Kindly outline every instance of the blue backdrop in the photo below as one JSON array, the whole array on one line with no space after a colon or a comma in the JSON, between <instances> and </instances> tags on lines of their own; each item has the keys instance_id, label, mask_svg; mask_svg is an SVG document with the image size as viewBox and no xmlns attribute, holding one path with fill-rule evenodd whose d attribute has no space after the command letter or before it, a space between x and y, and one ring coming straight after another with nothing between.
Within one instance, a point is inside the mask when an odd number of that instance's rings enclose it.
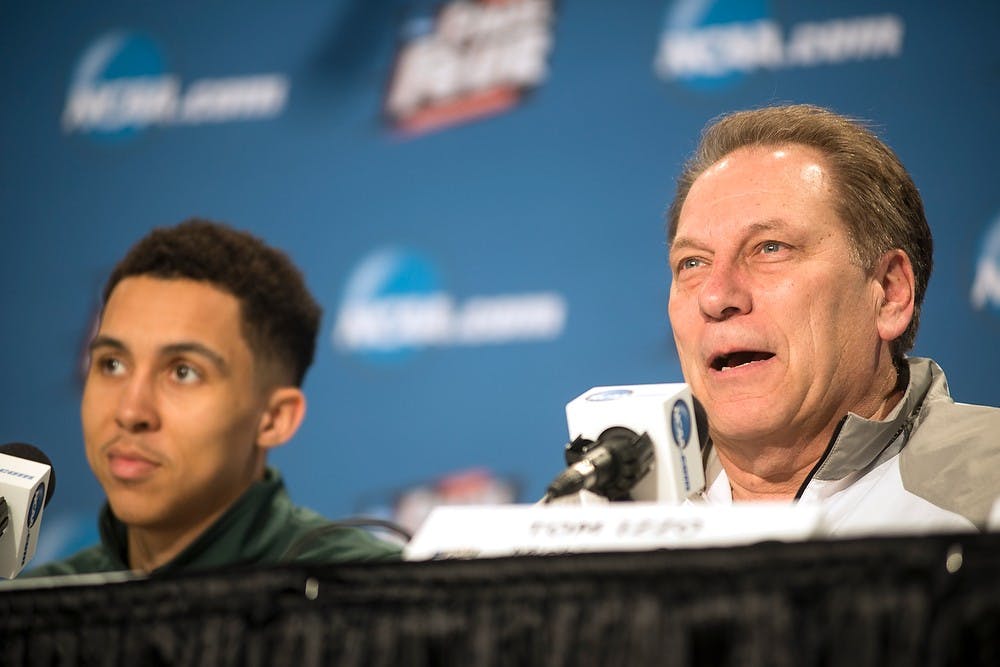
<instances>
[{"instance_id":1,"label":"blue backdrop","mask_svg":"<svg viewBox=\"0 0 1000 667\"><path fill-rule=\"evenodd\" d=\"M94 516L103 497L83 456L78 414L82 353L98 307L98 292L112 264L148 229L198 215L245 227L285 250L300 264L325 311L315 364L306 382L310 412L298 437L274 456L297 501L333 517L391 505L399 491L472 470L480 496L509 482L520 500L533 500L562 465L566 403L593 385L681 380L664 307L669 284L662 220L680 167L706 121L724 111L776 102L811 102L874 121L881 135L897 150L921 189L936 241L936 260L915 352L940 361L958 400L1000 405L1000 203L995 156L1000 148L1000 2L857 1L849 2L518 0L482 2L333 0L283 3L194 2L4 3L0 9L0 210L4 325L0 331L0 441L28 440L51 454L59 474L59 491L46 513L41 560L95 539Z\"/></svg>"}]
</instances>

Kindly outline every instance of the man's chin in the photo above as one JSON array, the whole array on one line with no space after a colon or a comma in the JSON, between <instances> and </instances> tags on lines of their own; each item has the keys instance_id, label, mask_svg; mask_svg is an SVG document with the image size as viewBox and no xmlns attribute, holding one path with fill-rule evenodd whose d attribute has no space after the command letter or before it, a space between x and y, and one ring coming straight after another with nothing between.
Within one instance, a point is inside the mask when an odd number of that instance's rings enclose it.
<instances>
[{"instance_id":1,"label":"man's chin","mask_svg":"<svg viewBox=\"0 0 1000 667\"><path fill-rule=\"evenodd\" d=\"M164 512L162 501L157 502L158 495L151 493L147 490L141 490L133 488L119 488L105 486L108 503L114 516L123 522L131 526L151 526L162 522Z\"/></svg>"},{"instance_id":2,"label":"man's chin","mask_svg":"<svg viewBox=\"0 0 1000 667\"><path fill-rule=\"evenodd\" d=\"M696 394L705 409L712 424L730 423L734 425L743 425L747 428L751 428L755 424L772 420L778 411L776 401L775 390L749 392L743 391L738 392L730 391L706 391Z\"/></svg>"},{"instance_id":3,"label":"man's chin","mask_svg":"<svg viewBox=\"0 0 1000 667\"><path fill-rule=\"evenodd\" d=\"M725 408L712 410L706 406L710 430L715 441L735 443L747 443L776 444L782 430L787 427L787 421L780 418L774 411L772 400L770 409L757 402L749 402L738 405L728 404Z\"/></svg>"}]
</instances>

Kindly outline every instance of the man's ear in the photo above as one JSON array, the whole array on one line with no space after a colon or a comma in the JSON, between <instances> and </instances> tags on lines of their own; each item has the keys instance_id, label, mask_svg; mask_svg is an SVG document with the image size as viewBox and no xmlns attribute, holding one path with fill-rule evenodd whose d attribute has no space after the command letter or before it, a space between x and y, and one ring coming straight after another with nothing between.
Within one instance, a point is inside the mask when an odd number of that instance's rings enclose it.
<instances>
[{"instance_id":1,"label":"man's ear","mask_svg":"<svg viewBox=\"0 0 1000 667\"><path fill-rule=\"evenodd\" d=\"M881 290L879 305L877 315L877 326L880 337L887 342L894 340L903 334L912 320L915 304L915 282L912 264L907 254L902 249L893 249L884 254L877 265L875 277Z\"/></svg>"},{"instance_id":2,"label":"man's ear","mask_svg":"<svg viewBox=\"0 0 1000 667\"><path fill-rule=\"evenodd\" d=\"M261 416L257 436L257 445L266 449L278 446L290 440L298 429L304 418L306 410L306 401L304 393L298 387L290 386L283 386L272 390L268 399L267 408Z\"/></svg>"}]
</instances>

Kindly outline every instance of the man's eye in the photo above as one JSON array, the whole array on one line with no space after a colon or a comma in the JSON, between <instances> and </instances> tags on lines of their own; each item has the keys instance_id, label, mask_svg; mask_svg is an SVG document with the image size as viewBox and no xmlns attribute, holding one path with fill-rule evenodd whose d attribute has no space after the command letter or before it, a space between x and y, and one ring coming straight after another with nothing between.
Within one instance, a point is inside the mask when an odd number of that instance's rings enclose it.
<instances>
[{"instance_id":1,"label":"man's eye","mask_svg":"<svg viewBox=\"0 0 1000 667\"><path fill-rule=\"evenodd\" d=\"M773 241L766 241L761 246L761 252L765 254L772 254L778 252L783 248L783 244Z\"/></svg>"},{"instance_id":2,"label":"man's eye","mask_svg":"<svg viewBox=\"0 0 1000 667\"><path fill-rule=\"evenodd\" d=\"M104 357L96 360L95 364L102 374L112 376L121 374L124 370L124 365L122 361L115 357Z\"/></svg>"},{"instance_id":3,"label":"man's eye","mask_svg":"<svg viewBox=\"0 0 1000 667\"><path fill-rule=\"evenodd\" d=\"M200 373L193 367L187 364L179 363L173 367L172 372L174 378L179 382L187 384L195 382L201 379Z\"/></svg>"},{"instance_id":4,"label":"man's eye","mask_svg":"<svg viewBox=\"0 0 1000 667\"><path fill-rule=\"evenodd\" d=\"M702 261L698 258L694 257L690 257L682 260L679 264L679 270L691 269L696 268L701 265Z\"/></svg>"}]
</instances>

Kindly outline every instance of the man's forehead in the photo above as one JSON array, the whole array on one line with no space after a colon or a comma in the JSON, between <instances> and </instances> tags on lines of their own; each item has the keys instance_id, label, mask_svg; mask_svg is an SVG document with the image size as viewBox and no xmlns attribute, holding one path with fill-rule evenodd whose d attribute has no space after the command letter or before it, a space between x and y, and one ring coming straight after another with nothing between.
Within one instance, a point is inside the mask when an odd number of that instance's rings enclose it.
<instances>
[{"instance_id":1,"label":"man's forehead","mask_svg":"<svg viewBox=\"0 0 1000 667\"><path fill-rule=\"evenodd\" d=\"M733 177L746 181L763 180L777 172L789 172L797 180L808 186L819 187L829 184L830 169L827 158L823 152L811 146L794 143L783 144L742 146L731 151L706 168L695 180L692 189L700 182L706 182Z\"/></svg>"},{"instance_id":2,"label":"man's forehead","mask_svg":"<svg viewBox=\"0 0 1000 667\"><path fill-rule=\"evenodd\" d=\"M829 169L819 150L806 146L791 144L786 146L744 147L731 152L712 165L696 178L686 196L678 216L676 235L683 235L683 229L693 216L699 225L714 222L720 214L734 215L747 220L745 224L776 224L790 206L822 207L833 211L832 181Z\"/></svg>"},{"instance_id":3,"label":"man's forehead","mask_svg":"<svg viewBox=\"0 0 1000 667\"><path fill-rule=\"evenodd\" d=\"M204 315L216 314L216 319L233 319L239 324L240 305L236 297L211 283L183 278L162 278L146 275L125 277L113 288L104 306L103 315L130 315L134 312L159 312L166 316L198 312Z\"/></svg>"},{"instance_id":4,"label":"man's forehead","mask_svg":"<svg viewBox=\"0 0 1000 667\"><path fill-rule=\"evenodd\" d=\"M133 345L141 342L159 347L193 341L220 350L226 350L243 341L240 306L235 297L206 283L182 279L164 279L145 276L136 276L123 279L112 291L102 313L97 333Z\"/></svg>"}]
</instances>

